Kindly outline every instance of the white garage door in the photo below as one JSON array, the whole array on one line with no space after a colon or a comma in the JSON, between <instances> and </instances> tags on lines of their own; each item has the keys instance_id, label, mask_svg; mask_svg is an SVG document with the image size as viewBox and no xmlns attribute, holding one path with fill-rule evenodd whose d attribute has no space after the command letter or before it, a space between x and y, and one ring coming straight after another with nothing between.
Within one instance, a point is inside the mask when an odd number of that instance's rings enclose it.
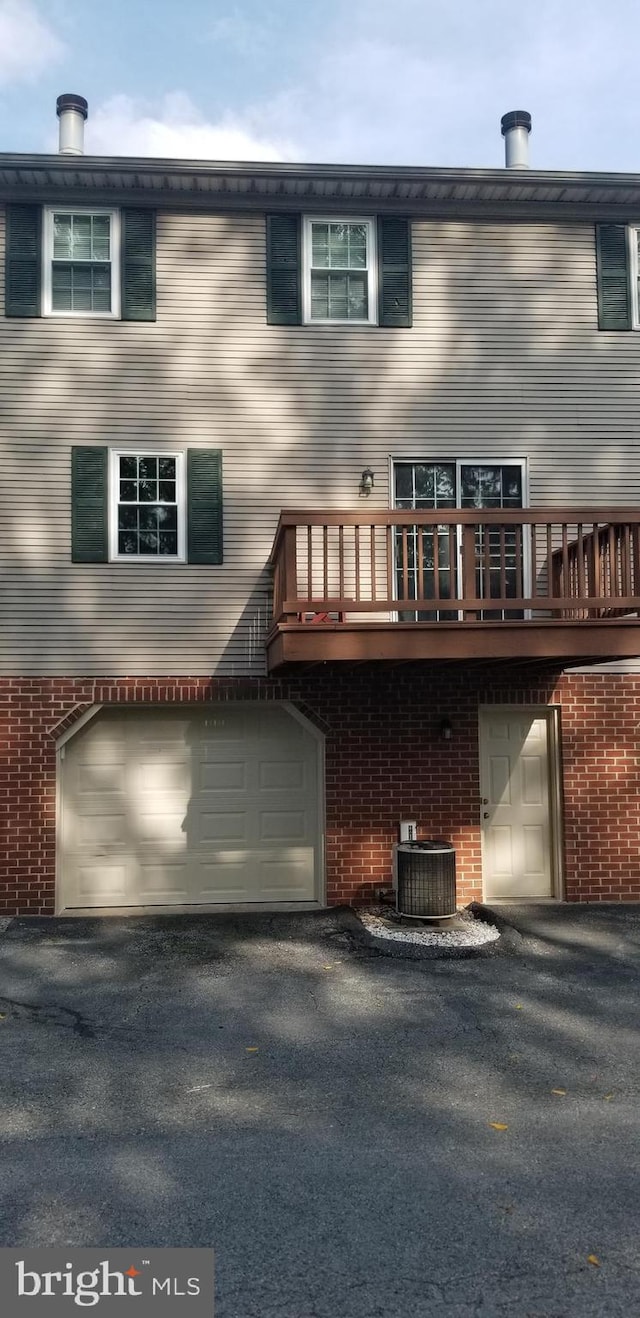
<instances>
[{"instance_id":1,"label":"white garage door","mask_svg":"<svg viewBox=\"0 0 640 1318\"><path fill-rule=\"evenodd\" d=\"M318 741L285 707L239 705L182 710L102 711L65 745L61 766L59 875L62 907L72 907L314 901L320 892Z\"/></svg>"}]
</instances>

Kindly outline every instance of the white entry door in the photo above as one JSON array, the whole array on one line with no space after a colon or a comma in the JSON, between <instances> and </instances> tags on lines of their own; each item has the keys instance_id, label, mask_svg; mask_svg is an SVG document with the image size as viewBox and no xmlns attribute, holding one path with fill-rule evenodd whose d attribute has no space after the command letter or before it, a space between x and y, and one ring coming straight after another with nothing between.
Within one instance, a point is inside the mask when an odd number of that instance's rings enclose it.
<instances>
[{"instance_id":1,"label":"white entry door","mask_svg":"<svg viewBox=\"0 0 640 1318\"><path fill-rule=\"evenodd\" d=\"M480 721L480 754L483 842L484 899L522 900L553 896L553 873L549 745L549 728L547 715L515 710L482 711Z\"/></svg>"}]
</instances>

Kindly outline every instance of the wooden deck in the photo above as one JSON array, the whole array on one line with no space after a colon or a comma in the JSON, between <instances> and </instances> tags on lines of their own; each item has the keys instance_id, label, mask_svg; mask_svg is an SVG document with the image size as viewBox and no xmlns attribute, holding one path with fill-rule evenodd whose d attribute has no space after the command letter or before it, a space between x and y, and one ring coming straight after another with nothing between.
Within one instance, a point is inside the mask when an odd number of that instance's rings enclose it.
<instances>
[{"instance_id":1,"label":"wooden deck","mask_svg":"<svg viewBox=\"0 0 640 1318\"><path fill-rule=\"evenodd\" d=\"M267 644L269 672L290 664L331 661L500 660L556 659L574 662L623 658L640 654L640 509L588 508L494 510L286 511L281 514L271 557L274 574L274 614Z\"/></svg>"}]
</instances>

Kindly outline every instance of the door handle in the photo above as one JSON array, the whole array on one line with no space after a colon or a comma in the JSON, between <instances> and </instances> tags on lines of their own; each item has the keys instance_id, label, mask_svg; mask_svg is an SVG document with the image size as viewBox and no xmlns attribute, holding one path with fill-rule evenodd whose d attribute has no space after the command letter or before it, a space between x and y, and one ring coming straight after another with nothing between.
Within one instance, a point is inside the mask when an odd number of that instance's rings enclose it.
<instances>
[{"instance_id":1,"label":"door handle","mask_svg":"<svg viewBox=\"0 0 640 1318\"><path fill-rule=\"evenodd\" d=\"M483 817L484 819L488 819L490 816L490 812L488 811L484 811L483 813Z\"/></svg>"}]
</instances>

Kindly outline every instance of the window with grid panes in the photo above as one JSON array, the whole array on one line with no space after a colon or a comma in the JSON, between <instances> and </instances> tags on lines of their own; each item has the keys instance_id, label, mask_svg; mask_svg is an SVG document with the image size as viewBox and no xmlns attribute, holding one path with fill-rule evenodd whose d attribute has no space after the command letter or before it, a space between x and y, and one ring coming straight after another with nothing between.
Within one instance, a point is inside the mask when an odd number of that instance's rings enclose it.
<instances>
[{"instance_id":1,"label":"window with grid panes","mask_svg":"<svg viewBox=\"0 0 640 1318\"><path fill-rule=\"evenodd\" d=\"M169 558L180 559L184 557L185 514L183 488L182 454L137 454L128 452L112 454L112 558Z\"/></svg>"},{"instance_id":2,"label":"window with grid panes","mask_svg":"<svg viewBox=\"0 0 640 1318\"><path fill-rule=\"evenodd\" d=\"M66 314L111 315L118 314L117 275L118 213L113 211L74 211L51 209L46 213L45 227L46 260L45 281L45 309L54 314Z\"/></svg>"},{"instance_id":3,"label":"window with grid panes","mask_svg":"<svg viewBox=\"0 0 640 1318\"><path fill-rule=\"evenodd\" d=\"M394 462L394 503L397 508L433 510L459 507L465 509L517 509L523 506L524 463ZM445 518L442 526L409 526L404 536L397 530L395 549L398 599L434 598L436 579L439 599L452 598L462 590L458 577L456 540L460 542L460 528L454 540ZM500 596L503 586L512 598L524 593L522 557L517 553L516 532L510 526L503 529L479 526L476 533L476 590L478 595ZM439 611L400 616L422 620L455 618L455 613ZM482 617L521 617L517 611L485 612Z\"/></svg>"},{"instance_id":4,"label":"window with grid panes","mask_svg":"<svg viewBox=\"0 0 640 1318\"><path fill-rule=\"evenodd\" d=\"M375 294L375 232L372 220L307 219L305 227L305 292L306 310L305 319L313 321L376 323Z\"/></svg>"},{"instance_id":5,"label":"window with grid panes","mask_svg":"<svg viewBox=\"0 0 640 1318\"><path fill-rule=\"evenodd\" d=\"M405 537L397 528L395 549L398 598L427 599L434 597L437 572L438 596L444 599L456 596L456 566L448 526L444 525L408 526ZM394 464L394 503L397 508L428 510L456 508L456 463L398 462ZM401 620L431 621L438 618L448 620L458 616L450 611L439 610L400 614Z\"/></svg>"}]
</instances>

